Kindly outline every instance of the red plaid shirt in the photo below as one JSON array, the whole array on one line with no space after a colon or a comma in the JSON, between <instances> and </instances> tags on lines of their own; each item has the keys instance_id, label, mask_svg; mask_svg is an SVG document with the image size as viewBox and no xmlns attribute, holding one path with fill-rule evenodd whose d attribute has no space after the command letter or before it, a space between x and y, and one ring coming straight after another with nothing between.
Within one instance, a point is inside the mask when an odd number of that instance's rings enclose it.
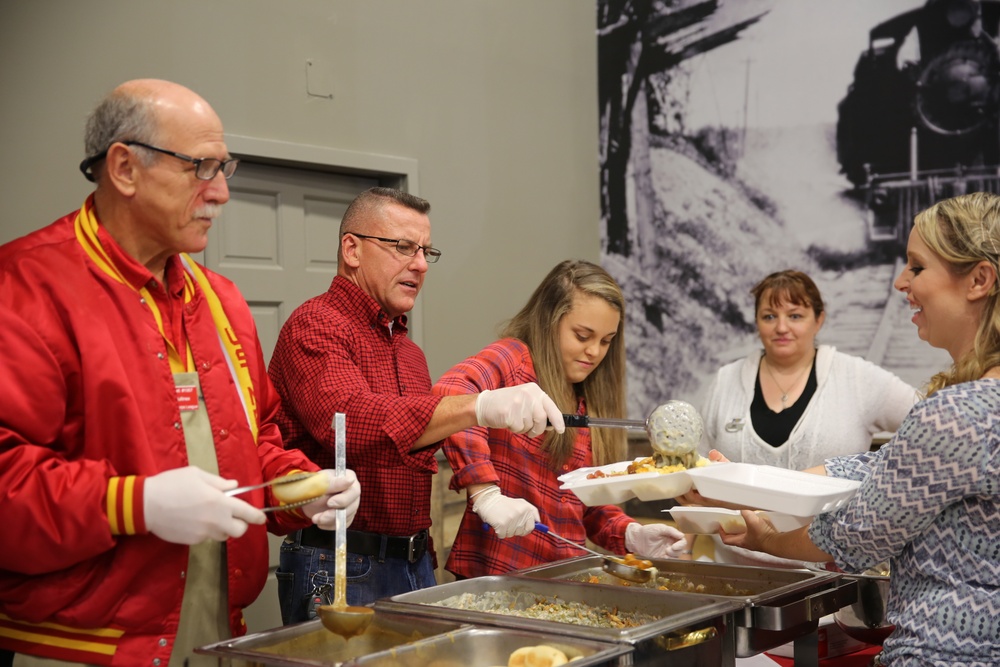
<instances>
[{"instance_id":1,"label":"red plaid shirt","mask_svg":"<svg viewBox=\"0 0 1000 667\"><path fill-rule=\"evenodd\" d=\"M431 525L430 508L431 475L437 472L434 445L411 453L410 446L425 430L441 397L431 395L431 383L425 355L407 336L405 315L390 322L375 300L350 281L338 275L327 292L309 300L295 310L281 329L268 372L283 402L277 418L286 447L302 449L320 467L334 468L334 435L332 423L335 412L345 413L347 432L346 463L356 473L362 488L361 503L351 529L399 536L412 534Z\"/></svg>"},{"instance_id":2,"label":"red plaid shirt","mask_svg":"<svg viewBox=\"0 0 1000 667\"><path fill-rule=\"evenodd\" d=\"M503 495L527 500L538 509L541 521L557 533L583 545L587 537L613 553L625 554L624 535L627 525L634 521L616 506L585 507L572 491L561 490L557 477L568 471L592 465L589 430L578 428L573 454L558 472L553 471L547 455L540 449L544 436L533 438L508 431L474 427L445 439L444 451L454 471L451 487L457 490L474 484L498 483ZM482 522L469 505L465 512L446 567L451 573L467 577L500 574L565 558L581 556L584 552L537 531L526 536L499 539L493 531L484 531ZM477 355L460 363L443 375L434 388L435 393L450 395L465 394L536 381L531 355L526 345L517 339L503 339L488 346ZM582 400L578 413L586 414Z\"/></svg>"}]
</instances>

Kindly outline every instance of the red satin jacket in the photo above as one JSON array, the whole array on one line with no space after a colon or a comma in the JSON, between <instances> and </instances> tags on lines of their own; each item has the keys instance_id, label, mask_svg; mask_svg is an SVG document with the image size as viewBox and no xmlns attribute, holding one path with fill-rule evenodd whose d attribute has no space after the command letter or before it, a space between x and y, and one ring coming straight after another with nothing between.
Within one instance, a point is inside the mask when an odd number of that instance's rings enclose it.
<instances>
[{"instance_id":1,"label":"red satin jacket","mask_svg":"<svg viewBox=\"0 0 1000 667\"><path fill-rule=\"evenodd\" d=\"M0 501L0 648L56 659L106 665L167 664L180 615L188 547L159 540L145 530L142 493L146 476L188 465L179 409L163 336L135 290L108 277L85 253L74 235L75 212L49 226L0 247ZM300 451L284 451L279 431L272 421L279 403L266 372L251 312L234 284L216 274L205 271L243 348L253 383L260 427L255 443L226 361L209 308L201 290L180 311L209 415L221 476L249 485L296 469L317 470ZM269 569L266 530L281 534L310 524L300 512L270 513L268 526L251 526L244 536L226 543L230 627L235 636L246 632L242 611L261 592ZM152 276L122 252L101 227L99 240L133 286L147 285ZM175 256L167 263L167 285L183 277ZM259 507L276 501L260 491L244 497Z\"/></svg>"}]
</instances>

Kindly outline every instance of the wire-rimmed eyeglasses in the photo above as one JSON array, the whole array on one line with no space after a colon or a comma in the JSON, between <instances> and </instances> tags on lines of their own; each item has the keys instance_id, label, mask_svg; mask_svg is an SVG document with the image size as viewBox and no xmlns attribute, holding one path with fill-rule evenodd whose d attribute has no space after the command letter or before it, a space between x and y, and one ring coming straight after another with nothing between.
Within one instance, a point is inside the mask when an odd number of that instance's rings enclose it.
<instances>
[{"instance_id":1,"label":"wire-rimmed eyeglasses","mask_svg":"<svg viewBox=\"0 0 1000 667\"><path fill-rule=\"evenodd\" d=\"M128 146L137 146L165 154L190 163L195 166L195 177L200 180L211 181L221 170L225 179L229 179L235 174L240 159L232 158L223 161L216 158L196 158L134 140L118 142ZM93 165L107 156L107 149L98 154L87 158L80 163L80 170L88 180L95 181L90 169Z\"/></svg>"},{"instance_id":2,"label":"wire-rimmed eyeglasses","mask_svg":"<svg viewBox=\"0 0 1000 667\"><path fill-rule=\"evenodd\" d=\"M401 254L410 257L415 257L418 251L423 250L425 260L429 263L436 263L443 253L439 250L430 246L422 246L411 240L387 238L362 234L354 232L346 232L360 238L374 240L387 243L393 243L397 251Z\"/></svg>"}]
</instances>

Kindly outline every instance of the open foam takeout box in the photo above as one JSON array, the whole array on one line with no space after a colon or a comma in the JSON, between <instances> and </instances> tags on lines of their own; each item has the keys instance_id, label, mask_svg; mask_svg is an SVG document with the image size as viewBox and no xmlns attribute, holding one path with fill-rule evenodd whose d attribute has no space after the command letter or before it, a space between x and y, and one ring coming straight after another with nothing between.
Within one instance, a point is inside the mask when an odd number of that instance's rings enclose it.
<instances>
[{"instance_id":1,"label":"open foam takeout box","mask_svg":"<svg viewBox=\"0 0 1000 667\"><path fill-rule=\"evenodd\" d=\"M586 505L620 504L635 497L643 501L671 499L685 494L694 488L706 498L763 510L787 514L790 508L794 508L794 516L801 518L835 510L851 499L860 485L858 481L834 478L770 466L739 463L717 463L669 473L622 474L633 461L624 461L602 466L577 469L559 477L562 489L571 490ZM587 477L598 470L607 476L593 479Z\"/></svg>"},{"instance_id":2,"label":"open foam takeout box","mask_svg":"<svg viewBox=\"0 0 1000 667\"><path fill-rule=\"evenodd\" d=\"M861 485L859 481L829 477L764 465L740 463L722 463L716 465L688 470L687 474L697 491L706 498L763 510L778 512L788 512L792 507L796 516L805 517L836 510L851 499Z\"/></svg>"},{"instance_id":3,"label":"open foam takeout box","mask_svg":"<svg viewBox=\"0 0 1000 667\"><path fill-rule=\"evenodd\" d=\"M573 491L585 505L591 506L622 503L633 498L645 501L669 499L685 494L694 487L686 469L668 473L652 472L633 474L622 474L633 461L623 461L603 466L582 468L567 473L557 478L563 483L560 488ZM598 471L607 476L592 479L586 477ZM634 460L639 461L646 457L640 457Z\"/></svg>"}]
</instances>

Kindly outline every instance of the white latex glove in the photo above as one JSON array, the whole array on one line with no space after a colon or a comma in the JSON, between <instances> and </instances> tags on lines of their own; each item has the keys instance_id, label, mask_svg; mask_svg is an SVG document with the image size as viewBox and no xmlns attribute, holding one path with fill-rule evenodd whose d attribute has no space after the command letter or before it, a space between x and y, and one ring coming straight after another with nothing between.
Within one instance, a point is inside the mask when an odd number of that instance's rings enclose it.
<instances>
[{"instance_id":1,"label":"white latex glove","mask_svg":"<svg viewBox=\"0 0 1000 667\"><path fill-rule=\"evenodd\" d=\"M625 544L627 551L641 557L652 559L677 558L682 552L686 550L687 544L683 534L675 528L661 523L657 523L645 525L636 522L628 525L625 535Z\"/></svg>"},{"instance_id":2,"label":"white latex glove","mask_svg":"<svg viewBox=\"0 0 1000 667\"><path fill-rule=\"evenodd\" d=\"M361 494L361 488L354 471L347 469L343 477L336 477L333 470L327 469L320 472L327 474L330 481L326 495L302 507L304 513L321 529L331 531L336 529L336 514L338 509L346 509L347 528L352 522L358 510Z\"/></svg>"},{"instance_id":3,"label":"white latex glove","mask_svg":"<svg viewBox=\"0 0 1000 667\"><path fill-rule=\"evenodd\" d=\"M477 495L472 509L483 521L493 527L498 537L502 539L514 536L523 536L532 532L540 518L537 508L525 500L506 497L500 491L499 487L492 486Z\"/></svg>"},{"instance_id":4,"label":"white latex glove","mask_svg":"<svg viewBox=\"0 0 1000 667\"><path fill-rule=\"evenodd\" d=\"M246 532L249 524L264 524L267 518L263 512L241 499L224 495L223 491L237 487L237 480L227 480L193 466L163 472L146 478L144 489L144 514L146 525L150 532L168 542L191 545L208 540L224 541L229 538L238 538Z\"/></svg>"},{"instance_id":5,"label":"white latex glove","mask_svg":"<svg viewBox=\"0 0 1000 667\"><path fill-rule=\"evenodd\" d=\"M484 391L479 394L476 401L475 408L478 425L493 428L507 429L515 433L527 433L531 438L541 435L549 424L559 433L565 432L565 424L560 410L553 400L534 382L525 384Z\"/></svg>"}]
</instances>

